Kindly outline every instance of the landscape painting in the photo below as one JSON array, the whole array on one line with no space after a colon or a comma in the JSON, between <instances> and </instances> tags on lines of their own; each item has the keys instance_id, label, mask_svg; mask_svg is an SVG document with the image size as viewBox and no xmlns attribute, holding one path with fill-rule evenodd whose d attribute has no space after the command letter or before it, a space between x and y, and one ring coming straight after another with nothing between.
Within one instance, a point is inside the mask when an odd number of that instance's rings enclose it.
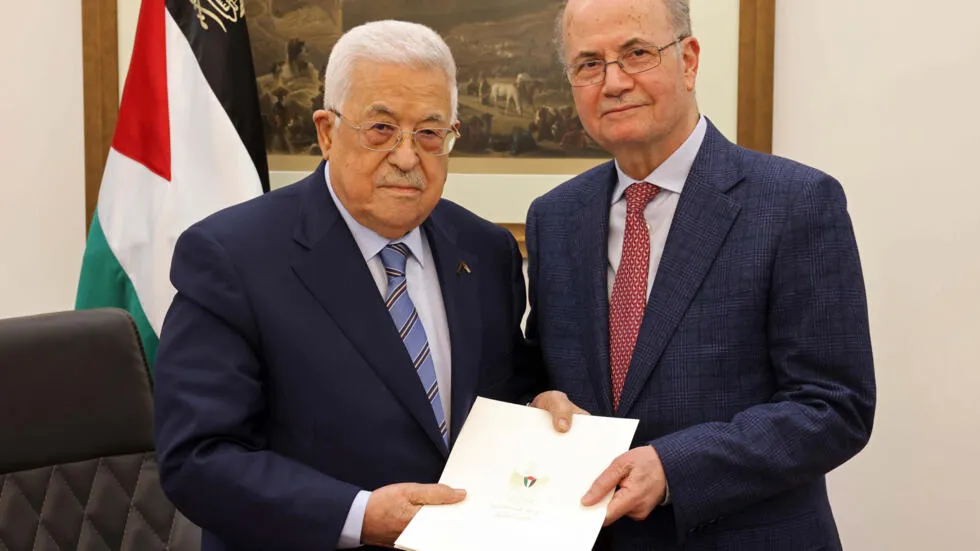
<instances>
[{"instance_id":1,"label":"landscape painting","mask_svg":"<svg viewBox=\"0 0 980 551\"><path fill-rule=\"evenodd\" d=\"M246 0L245 4L270 160L319 157L311 113L322 106L323 71L333 44L348 29L371 20L400 19L423 23L441 34L452 50L458 66L459 114L462 135L454 150L453 157L551 159L574 158L600 158L609 156L590 139L581 126L551 40L560 0Z\"/></svg>"}]
</instances>

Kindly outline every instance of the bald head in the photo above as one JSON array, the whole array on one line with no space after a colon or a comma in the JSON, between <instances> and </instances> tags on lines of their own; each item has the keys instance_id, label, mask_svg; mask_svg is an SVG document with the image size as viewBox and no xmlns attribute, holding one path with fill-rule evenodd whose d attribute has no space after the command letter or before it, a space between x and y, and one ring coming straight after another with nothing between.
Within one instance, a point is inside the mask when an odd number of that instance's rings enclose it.
<instances>
[{"instance_id":1,"label":"bald head","mask_svg":"<svg viewBox=\"0 0 980 551\"><path fill-rule=\"evenodd\" d=\"M676 36L690 36L692 32L689 0L565 0L556 17L554 33L554 41L559 59L562 64L566 63L565 59L566 25L568 16L587 7L600 7L608 9L615 9L618 4L630 4L631 11L644 11L652 6L656 6L658 11L666 18L668 26Z\"/></svg>"}]
</instances>

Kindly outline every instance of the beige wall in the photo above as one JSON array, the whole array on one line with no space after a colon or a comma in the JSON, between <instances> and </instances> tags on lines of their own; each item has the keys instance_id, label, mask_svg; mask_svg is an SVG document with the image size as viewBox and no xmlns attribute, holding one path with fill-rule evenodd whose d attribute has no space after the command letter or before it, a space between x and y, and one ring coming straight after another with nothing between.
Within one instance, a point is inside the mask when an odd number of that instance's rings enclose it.
<instances>
[{"instance_id":1,"label":"beige wall","mask_svg":"<svg viewBox=\"0 0 980 551\"><path fill-rule=\"evenodd\" d=\"M126 76L131 58L134 45L136 29L142 0L117 0L117 25L118 47L119 93L121 98Z\"/></svg>"},{"instance_id":2,"label":"beige wall","mask_svg":"<svg viewBox=\"0 0 980 551\"><path fill-rule=\"evenodd\" d=\"M44 2L4 2L4 17L0 21L0 51L3 58L4 81L0 86L0 166L3 172L2 195L0 202L0 318L72 308L84 242L84 162L81 32L81 10L79 2L58 2L57 9Z\"/></svg>"},{"instance_id":3,"label":"beige wall","mask_svg":"<svg viewBox=\"0 0 980 551\"><path fill-rule=\"evenodd\" d=\"M932 5L912 0L778 0L776 27L775 152L815 165L839 178L848 194L865 269L879 389L879 403L874 434L866 451L831 476L832 499L847 549L897 551L927 549L963 551L980 549L980 288L980 188L976 165L980 142L980 4L974 0L952 0Z\"/></svg>"}]
</instances>

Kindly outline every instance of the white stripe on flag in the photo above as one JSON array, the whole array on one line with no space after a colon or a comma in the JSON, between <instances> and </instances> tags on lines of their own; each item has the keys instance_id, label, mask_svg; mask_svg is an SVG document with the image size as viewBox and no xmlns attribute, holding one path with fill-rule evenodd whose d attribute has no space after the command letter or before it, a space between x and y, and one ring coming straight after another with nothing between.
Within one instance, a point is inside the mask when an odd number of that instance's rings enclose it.
<instances>
[{"instance_id":1,"label":"white stripe on flag","mask_svg":"<svg viewBox=\"0 0 980 551\"><path fill-rule=\"evenodd\" d=\"M226 112L210 87L185 36L167 10L165 17L171 147L171 182L167 182L144 167L114 151L110 152L99 198L100 221L111 249L132 282L149 322L158 335L175 291L168 279L174 244L181 233L192 224L221 209L260 195L261 184L253 162Z\"/></svg>"}]
</instances>

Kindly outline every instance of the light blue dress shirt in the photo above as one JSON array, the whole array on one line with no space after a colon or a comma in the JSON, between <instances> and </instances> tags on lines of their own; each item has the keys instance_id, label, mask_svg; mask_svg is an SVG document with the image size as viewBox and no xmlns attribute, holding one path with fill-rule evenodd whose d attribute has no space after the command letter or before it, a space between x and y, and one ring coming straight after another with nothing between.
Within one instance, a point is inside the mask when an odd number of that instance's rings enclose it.
<instances>
[{"instance_id":1,"label":"light blue dress shirt","mask_svg":"<svg viewBox=\"0 0 980 551\"><path fill-rule=\"evenodd\" d=\"M413 252L406 265L407 290L417 310L429 343L447 426L450 426L451 368L451 346L445 309L434 258L423 229L419 227L393 242L402 242ZM379 253L390 241L357 222L341 203L331 185L328 162L324 168L324 175L333 201L351 232L383 299L387 293L387 276ZM336 548L341 549L360 547L364 516L370 492L362 490L355 496Z\"/></svg>"}]
</instances>

